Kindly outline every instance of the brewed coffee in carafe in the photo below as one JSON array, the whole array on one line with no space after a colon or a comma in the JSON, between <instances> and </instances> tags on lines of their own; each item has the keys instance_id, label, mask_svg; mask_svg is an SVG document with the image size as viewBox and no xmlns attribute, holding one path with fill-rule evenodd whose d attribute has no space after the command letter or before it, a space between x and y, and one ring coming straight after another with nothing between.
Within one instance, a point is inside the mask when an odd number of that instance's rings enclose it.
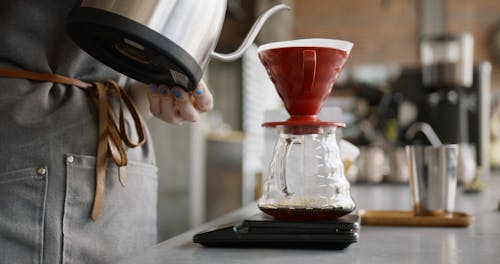
<instances>
[{"instance_id":1,"label":"brewed coffee in carafe","mask_svg":"<svg viewBox=\"0 0 500 264\"><path fill-rule=\"evenodd\" d=\"M267 177L264 181L262 194L257 205L262 211L278 219L298 221L313 220L327 220L347 214L354 210L355 206L350 193L350 185L344 174L344 169L335 135L336 128L345 127L344 123L324 121L317 118L318 112L329 95L342 67L346 61L353 44L342 40L319 39L305 39L272 43L261 46L258 50L259 56L278 92L290 116L289 120L264 123L263 126L277 131L278 135Z\"/></svg>"}]
</instances>

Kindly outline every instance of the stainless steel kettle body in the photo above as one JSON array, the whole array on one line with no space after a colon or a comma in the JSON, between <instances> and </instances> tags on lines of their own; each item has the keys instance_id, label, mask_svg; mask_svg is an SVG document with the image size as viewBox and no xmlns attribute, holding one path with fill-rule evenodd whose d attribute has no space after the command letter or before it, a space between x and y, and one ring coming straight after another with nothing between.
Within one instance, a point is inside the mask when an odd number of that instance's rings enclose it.
<instances>
[{"instance_id":1,"label":"stainless steel kettle body","mask_svg":"<svg viewBox=\"0 0 500 264\"><path fill-rule=\"evenodd\" d=\"M280 4L271 8L258 18L240 47L234 52L230 54L220 54L214 52L224 20L227 0L84 0L79 7L75 8L70 14L67 21L68 32L72 39L84 50L103 63L128 76L146 83L163 83L171 86L177 85L189 90L193 90L201 79L211 57L222 60L234 60L240 57L253 41L267 18L278 11L290 8L284 4Z\"/></svg>"}]
</instances>

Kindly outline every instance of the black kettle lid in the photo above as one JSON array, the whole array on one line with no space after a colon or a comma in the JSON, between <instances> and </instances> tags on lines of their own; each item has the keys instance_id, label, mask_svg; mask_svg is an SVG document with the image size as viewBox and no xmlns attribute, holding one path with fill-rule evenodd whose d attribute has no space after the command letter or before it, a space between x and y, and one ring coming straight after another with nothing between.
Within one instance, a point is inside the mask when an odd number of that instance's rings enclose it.
<instances>
[{"instance_id":1,"label":"black kettle lid","mask_svg":"<svg viewBox=\"0 0 500 264\"><path fill-rule=\"evenodd\" d=\"M108 66L121 73L144 83L164 84L170 86L179 86L189 91L194 90L201 79L203 74L201 67L190 54L177 44L155 31L139 23L122 16L104 10L88 7L77 7L71 11L66 24L68 33L75 43L93 57Z\"/></svg>"}]
</instances>

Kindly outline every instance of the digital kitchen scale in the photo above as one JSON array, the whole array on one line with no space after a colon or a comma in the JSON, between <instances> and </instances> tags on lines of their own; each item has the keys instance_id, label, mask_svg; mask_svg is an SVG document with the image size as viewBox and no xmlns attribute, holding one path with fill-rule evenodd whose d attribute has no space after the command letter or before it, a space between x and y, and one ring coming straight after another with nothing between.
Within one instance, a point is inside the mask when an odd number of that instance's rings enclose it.
<instances>
[{"instance_id":1,"label":"digital kitchen scale","mask_svg":"<svg viewBox=\"0 0 500 264\"><path fill-rule=\"evenodd\" d=\"M194 235L193 241L207 247L243 247L266 248L313 248L344 249L352 243L358 242L359 238L360 222L360 217L355 214L347 215L334 220L307 222L300 222L280 221L261 213L237 223L234 223L204 231Z\"/></svg>"}]
</instances>

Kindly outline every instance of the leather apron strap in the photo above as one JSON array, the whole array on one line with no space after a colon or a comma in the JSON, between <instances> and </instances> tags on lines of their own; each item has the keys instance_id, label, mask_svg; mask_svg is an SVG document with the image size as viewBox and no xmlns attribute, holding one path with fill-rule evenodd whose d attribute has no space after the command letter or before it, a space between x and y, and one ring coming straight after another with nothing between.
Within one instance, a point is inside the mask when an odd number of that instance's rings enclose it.
<instances>
[{"instance_id":1,"label":"leather apron strap","mask_svg":"<svg viewBox=\"0 0 500 264\"><path fill-rule=\"evenodd\" d=\"M137 110L132 100L119 86L115 81L111 80L100 82L89 83L76 79L60 75L34 72L0 67L0 77L24 79L36 81L49 82L79 87L85 90L97 108L98 116L98 142L96 162L96 182L94 198L91 214L90 216L92 220L96 221L101 210L105 187L106 158L109 151L115 163L119 169L119 180L122 186L125 186L126 178L126 172L125 167L128 162L126 154L126 150L123 144L131 148L137 147L141 145L145 142L145 136L143 127ZM132 141L126 131L123 107L124 103L129 110L133 119L138 137L137 143ZM116 121L117 117L113 109L113 105L110 101L111 98L118 98L119 122Z\"/></svg>"}]
</instances>

